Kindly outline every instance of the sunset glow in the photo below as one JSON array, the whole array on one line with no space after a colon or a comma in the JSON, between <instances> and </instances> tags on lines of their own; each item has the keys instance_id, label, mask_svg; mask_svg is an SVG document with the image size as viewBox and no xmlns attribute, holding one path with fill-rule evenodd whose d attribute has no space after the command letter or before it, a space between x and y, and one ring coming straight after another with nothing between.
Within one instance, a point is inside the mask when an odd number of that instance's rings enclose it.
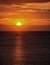
<instances>
[{"instance_id":1,"label":"sunset glow","mask_svg":"<svg viewBox=\"0 0 50 65\"><path fill-rule=\"evenodd\" d=\"M17 22L16 25L18 26L22 26L22 23L21 22Z\"/></svg>"},{"instance_id":2,"label":"sunset glow","mask_svg":"<svg viewBox=\"0 0 50 65\"><path fill-rule=\"evenodd\" d=\"M43 2L43 3L42 2L37 2L36 1L34 2L34 1L33 2L29 2L29 3L27 1L26 2L24 2L25 0L22 2L22 1L19 2L15 0L13 3L12 0L10 0L12 3L11 4L9 3L8 5L7 2L4 3L4 2L2 4L0 4L0 24L3 24L7 26L10 25L12 29L13 27L15 28L15 27L18 27L22 29L23 28L23 30L28 30L29 27L29 30L34 30L34 26L36 28L37 26L45 26L46 27L46 26L50 26L50 2ZM4 29L4 27L1 29L0 30ZM24 29L25 27L26 29ZM1 26L0 27L1 28ZM31 0L30 0L31 1ZM17 4L18 3L18 4ZM9 27L8 27L9 28ZM22 27L22 28L21 27Z\"/></svg>"},{"instance_id":3,"label":"sunset glow","mask_svg":"<svg viewBox=\"0 0 50 65\"><path fill-rule=\"evenodd\" d=\"M50 60L48 60L49 58L49 52L50 54L49 49L50 49L48 43L49 45L50 39L50 0L0 0L0 65L48 65L48 63Z\"/></svg>"}]
</instances>

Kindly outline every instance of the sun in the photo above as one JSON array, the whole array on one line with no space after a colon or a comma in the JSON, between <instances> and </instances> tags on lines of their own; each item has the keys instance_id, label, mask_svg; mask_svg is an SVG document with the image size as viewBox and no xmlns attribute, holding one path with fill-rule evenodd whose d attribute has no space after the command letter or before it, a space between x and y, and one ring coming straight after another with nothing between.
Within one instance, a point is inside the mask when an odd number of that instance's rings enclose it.
<instances>
[{"instance_id":1,"label":"sun","mask_svg":"<svg viewBox=\"0 0 50 65\"><path fill-rule=\"evenodd\" d=\"M22 26L22 23L21 22L17 22L16 25L18 26Z\"/></svg>"}]
</instances>

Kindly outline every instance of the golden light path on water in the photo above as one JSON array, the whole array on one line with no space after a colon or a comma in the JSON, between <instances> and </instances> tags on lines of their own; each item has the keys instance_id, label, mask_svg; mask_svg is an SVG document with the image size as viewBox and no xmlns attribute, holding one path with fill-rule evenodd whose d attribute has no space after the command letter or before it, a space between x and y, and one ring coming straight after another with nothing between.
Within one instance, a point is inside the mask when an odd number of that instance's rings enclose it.
<instances>
[{"instance_id":1,"label":"golden light path on water","mask_svg":"<svg viewBox=\"0 0 50 65\"><path fill-rule=\"evenodd\" d=\"M14 54L15 58L14 61L15 59L15 64L13 65L20 65L24 63L21 61L24 61L24 50L22 46L23 46L22 43L22 37L20 32L18 32L18 34L16 44L14 51L15 51Z\"/></svg>"}]
</instances>

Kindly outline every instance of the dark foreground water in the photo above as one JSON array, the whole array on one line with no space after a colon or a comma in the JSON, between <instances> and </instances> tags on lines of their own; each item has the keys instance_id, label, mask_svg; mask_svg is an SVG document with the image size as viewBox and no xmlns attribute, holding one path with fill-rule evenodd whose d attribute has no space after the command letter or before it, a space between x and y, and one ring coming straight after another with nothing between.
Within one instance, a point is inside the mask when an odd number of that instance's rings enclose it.
<instances>
[{"instance_id":1,"label":"dark foreground water","mask_svg":"<svg viewBox=\"0 0 50 65\"><path fill-rule=\"evenodd\" d=\"M40 32L35 31L37 32L33 31L35 32L0 32L0 65L49 65L49 45L50 41L49 43L50 39L50 32L45 31L47 32L41 31L42 32L38 31Z\"/></svg>"}]
</instances>

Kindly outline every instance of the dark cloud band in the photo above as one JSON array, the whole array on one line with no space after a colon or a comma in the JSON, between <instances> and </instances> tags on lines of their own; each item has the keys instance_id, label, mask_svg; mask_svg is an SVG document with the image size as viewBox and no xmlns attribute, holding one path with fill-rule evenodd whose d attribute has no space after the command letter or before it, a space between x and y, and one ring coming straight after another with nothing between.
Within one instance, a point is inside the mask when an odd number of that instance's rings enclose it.
<instances>
[{"instance_id":1,"label":"dark cloud band","mask_svg":"<svg viewBox=\"0 0 50 65\"><path fill-rule=\"evenodd\" d=\"M50 0L0 0L0 4L14 4L25 3L30 3L34 2L39 3L37 2L41 3L46 2L50 2Z\"/></svg>"}]
</instances>

